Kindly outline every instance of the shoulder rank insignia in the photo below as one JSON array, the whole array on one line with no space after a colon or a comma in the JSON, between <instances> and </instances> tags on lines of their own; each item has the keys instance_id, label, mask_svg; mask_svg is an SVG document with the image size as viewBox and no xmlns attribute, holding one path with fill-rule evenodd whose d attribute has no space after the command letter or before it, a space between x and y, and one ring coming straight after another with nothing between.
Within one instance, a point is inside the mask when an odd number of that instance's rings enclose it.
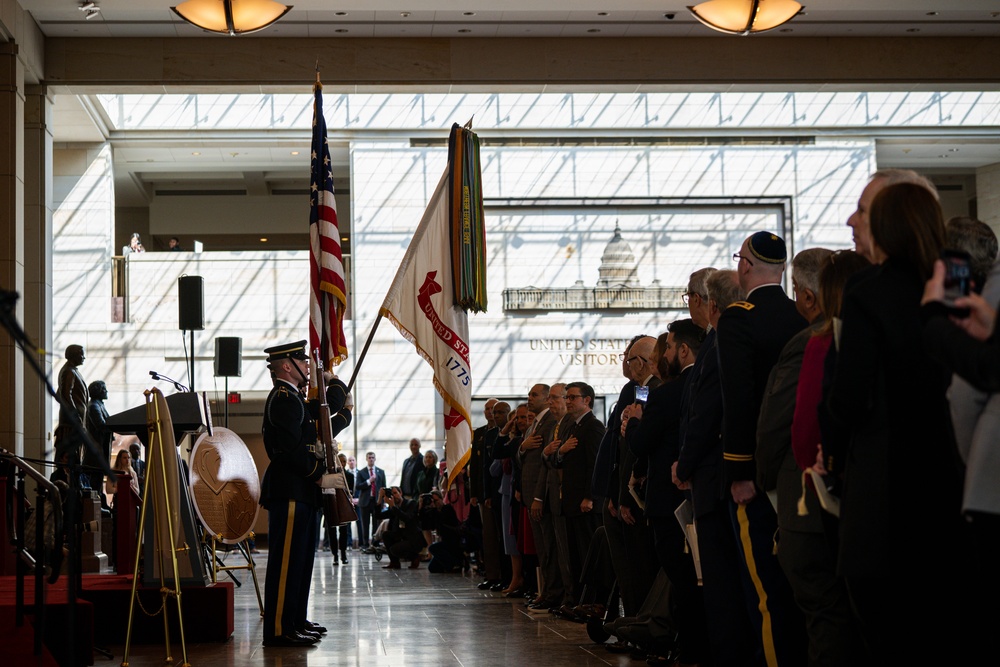
<instances>
[{"instance_id":1,"label":"shoulder rank insignia","mask_svg":"<svg viewBox=\"0 0 1000 667\"><path fill-rule=\"evenodd\" d=\"M738 307L743 309L749 311L755 308L754 304L746 301L736 301L729 306L729 308Z\"/></svg>"}]
</instances>

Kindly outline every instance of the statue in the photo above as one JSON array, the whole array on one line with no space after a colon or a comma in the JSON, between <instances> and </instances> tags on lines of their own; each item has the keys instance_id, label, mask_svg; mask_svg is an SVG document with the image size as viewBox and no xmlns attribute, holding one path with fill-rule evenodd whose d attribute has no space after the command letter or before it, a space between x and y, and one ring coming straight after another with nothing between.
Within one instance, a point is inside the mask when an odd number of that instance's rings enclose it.
<instances>
[{"instance_id":1,"label":"statue","mask_svg":"<svg viewBox=\"0 0 1000 667\"><path fill-rule=\"evenodd\" d=\"M109 414L103 402L109 397L105 381L98 380L91 383L88 388L90 399L86 422L87 431L99 449L103 460L98 459L88 448L84 454L84 464L92 468L97 468L104 464L110 465L110 456L113 432L106 424ZM102 507L107 507L107 501L104 492L104 474L101 470L88 470L91 489L100 492L102 501Z\"/></svg>"},{"instance_id":2,"label":"statue","mask_svg":"<svg viewBox=\"0 0 1000 667\"><path fill-rule=\"evenodd\" d=\"M78 369L85 360L84 348L79 345L69 345L65 353L66 361L59 373L57 394L60 402L59 420L55 435L56 458L58 460L63 449L73 449L76 453L74 457L72 451L70 461L79 462L79 451L82 443L72 424L71 418L64 411L68 409L75 410L81 425L86 424L90 397L86 382Z\"/></svg>"}]
</instances>

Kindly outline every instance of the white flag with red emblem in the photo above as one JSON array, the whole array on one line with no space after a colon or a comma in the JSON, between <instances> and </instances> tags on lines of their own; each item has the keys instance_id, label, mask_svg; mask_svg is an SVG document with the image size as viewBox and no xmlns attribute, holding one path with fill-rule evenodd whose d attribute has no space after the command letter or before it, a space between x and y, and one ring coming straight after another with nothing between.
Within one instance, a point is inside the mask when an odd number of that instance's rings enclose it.
<instances>
[{"instance_id":1,"label":"white flag with red emblem","mask_svg":"<svg viewBox=\"0 0 1000 667\"><path fill-rule=\"evenodd\" d=\"M465 311L454 303L453 276L451 249L448 174L447 170L436 188L422 219L414 234L380 310L415 347L420 355L432 366L434 386L444 399L444 422L446 431L445 458L448 464L449 485L468 461L472 435L470 412L472 383L469 353L468 315Z\"/></svg>"}]
</instances>

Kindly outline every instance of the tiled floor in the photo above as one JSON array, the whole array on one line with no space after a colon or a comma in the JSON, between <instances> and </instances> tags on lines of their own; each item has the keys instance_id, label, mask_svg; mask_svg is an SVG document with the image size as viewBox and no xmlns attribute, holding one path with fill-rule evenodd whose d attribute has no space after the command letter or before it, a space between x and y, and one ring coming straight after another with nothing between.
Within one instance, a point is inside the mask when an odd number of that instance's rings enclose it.
<instances>
[{"instance_id":1,"label":"tiled floor","mask_svg":"<svg viewBox=\"0 0 1000 667\"><path fill-rule=\"evenodd\" d=\"M459 666L470 667L540 665L547 667L646 664L609 653L589 639L584 625L556 618L548 614L530 615L524 611L524 600L512 600L476 589L479 577L457 574L430 574L423 564L419 570L384 570L387 559L377 562L374 557L351 551L349 564L333 567L330 552L317 553L310 604L310 619L324 624L330 631L320 644L308 649L266 649L262 647L262 624L251 579L242 572L238 573L245 582L235 593L235 631L229 642L188 644L188 660L192 666L283 667L339 665L380 666ZM164 647L160 644L131 646L129 666L163 665ZM95 655L96 667L120 664L124 646L112 646L113 662ZM258 558L258 575L262 587L267 558L263 552ZM180 648L175 641L173 653L174 665L182 664Z\"/></svg>"}]
</instances>

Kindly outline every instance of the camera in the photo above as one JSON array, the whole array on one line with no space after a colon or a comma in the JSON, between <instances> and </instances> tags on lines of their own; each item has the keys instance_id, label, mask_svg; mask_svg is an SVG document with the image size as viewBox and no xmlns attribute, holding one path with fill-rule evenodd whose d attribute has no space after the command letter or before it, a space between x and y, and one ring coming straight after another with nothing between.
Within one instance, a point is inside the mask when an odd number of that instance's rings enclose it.
<instances>
[{"instance_id":1,"label":"camera","mask_svg":"<svg viewBox=\"0 0 1000 667\"><path fill-rule=\"evenodd\" d=\"M637 386L635 389L635 403L645 404L648 400L649 388L648 386Z\"/></svg>"},{"instance_id":2,"label":"camera","mask_svg":"<svg viewBox=\"0 0 1000 667\"><path fill-rule=\"evenodd\" d=\"M968 317L969 313L969 308L956 308L954 304L956 300L969 295L971 287L971 258L968 253L961 251L946 249L941 253L946 269L944 284L944 302L951 314L961 318Z\"/></svg>"}]
</instances>

